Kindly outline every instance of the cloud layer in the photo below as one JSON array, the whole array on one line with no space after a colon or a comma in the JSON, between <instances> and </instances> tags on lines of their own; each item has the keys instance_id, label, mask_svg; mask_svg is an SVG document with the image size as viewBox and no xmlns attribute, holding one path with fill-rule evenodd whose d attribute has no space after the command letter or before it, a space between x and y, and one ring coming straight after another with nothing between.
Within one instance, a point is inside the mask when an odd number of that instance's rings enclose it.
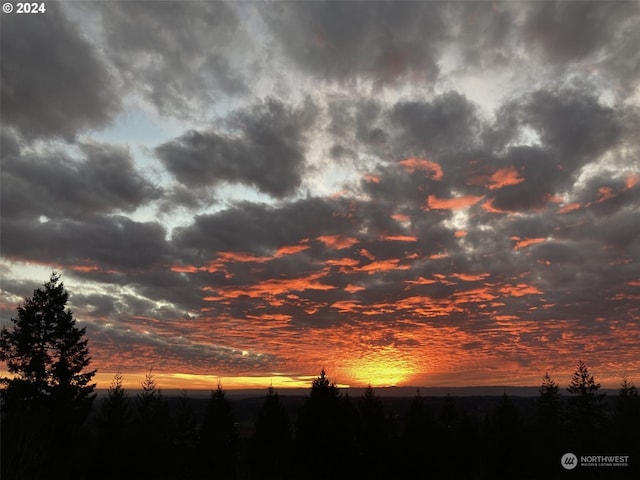
<instances>
[{"instance_id":1,"label":"cloud layer","mask_svg":"<svg viewBox=\"0 0 640 480\"><path fill-rule=\"evenodd\" d=\"M639 96L637 43L640 19L637 3L447 3L328 2L259 4L194 2L131 2L107 4L52 4L46 16L2 16L2 213L3 325L8 323L16 304L55 269L62 270L76 314L87 325L94 361L99 369L137 372L151 366L167 373L299 378L326 366L343 383L479 384L536 382L547 370L566 376L580 357L607 379L640 374L640 239ZM127 138L127 117L138 114L138 129L155 132L144 145Z\"/></svg>"}]
</instances>

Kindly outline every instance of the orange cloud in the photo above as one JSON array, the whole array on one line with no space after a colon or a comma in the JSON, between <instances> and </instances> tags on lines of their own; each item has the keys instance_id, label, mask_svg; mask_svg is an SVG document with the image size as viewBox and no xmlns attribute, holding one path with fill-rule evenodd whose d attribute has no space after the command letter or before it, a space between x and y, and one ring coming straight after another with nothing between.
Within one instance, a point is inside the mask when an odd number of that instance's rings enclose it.
<instances>
[{"instance_id":1,"label":"orange cloud","mask_svg":"<svg viewBox=\"0 0 640 480\"><path fill-rule=\"evenodd\" d=\"M428 279L421 276L416 280L406 280L402 283L404 283L408 285L428 285L432 284L437 283L437 281L432 279Z\"/></svg>"},{"instance_id":2,"label":"orange cloud","mask_svg":"<svg viewBox=\"0 0 640 480\"><path fill-rule=\"evenodd\" d=\"M342 300L332 304L331 307L337 309L340 313L355 312L361 306L358 301L350 300Z\"/></svg>"},{"instance_id":3,"label":"orange cloud","mask_svg":"<svg viewBox=\"0 0 640 480\"><path fill-rule=\"evenodd\" d=\"M398 222L403 223L408 222L412 219L411 218L409 215L397 213L396 214L392 214L391 217Z\"/></svg>"},{"instance_id":4,"label":"orange cloud","mask_svg":"<svg viewBox=\"0 0 640 480\"><path fill-rule=\"evenodd\" d=\"M559 212L557 213L563 214L571 212L579 209L582 208L582 204L578 202L573 202L565 205L557 211Z\"/></svg>"},{"instance_id":5,"label":"orange cloud","mask_svg":"<svg viewBox=\"0 0 640 480\"><path fill-rule=\"evenodd\" d=\"M510 166L510 167L499 169L492 174L489 178L489 183L487 186L488 189L493 190L502 188L506 186L516 185L521 183L526 180L520 176L518 172L514 166Z\"/></svg>"},{"instance_id":6,"label":"orange cloud","mask_svg":"<svg viewBox=\"0 0 640 480\"><path fill-rule=\"evenodd\" d=\"M359 243L359 240L355 238L341 235L323 235L318 237L317 236L317 240L323 243L326 247L336 249L338 250L348 248L355 244Z\"/></svg>"},{"instance_id":7,"label":"orange cloud","mask_svg":"<svg viewBox=\"0 0 640 480\"><path fill-rule=\"evenodd\" d=\"M366 174L363 176L363 180L367 182L372 183L379 184L380 182L380 177L370 174Z\"/></svg>"},{"instance_id":8,"label":"orange cloud","mask_svg":"<svg viewBox=\"0 0 640 480\"><path fill-rule=\"evenodd\" d=\"M268 298L291 291L318 290L323 291L335 289L335 286L320 282L319 279L325 276L326 271L324 270L304 277L269 279L256 284L239 287L224 287L220 288L204 287L202 290L215 291L220 295L226 298L238 298L243 296L247 296L253 298Z\"/></svg>"},{"instance_id":9,"label":"orange cloud","mask_svg":"<svg viewBox=\"0 0 640 480\"><path fill-rule=\"evenodd\" d=\"M477 203L485 197L483 196L477 196L469 195L451 198L438 198L434 195L429 195L426 207L433 210L457 210L466 208Z\"/></svg>"},{"instance_id":10,"label":"orange cloud","mask_svg":"<svg viewBox=\"0 0 640 480\"><path fill-rule=\"evenodd\" d=\"M443 179L443 172L442 167L438 163L423 159L415 157L411 157L401 161L398 163L409 173L413 173L417 170L421 170L426 172L430 174L432 179L439 181Z\"/></svg>"},{"instance_id":11,"label":"orange cloud","mask_svg":"<svg viewBox=\"0 0 640 480\"><path fill-rule=\"evenodd\" d=\"M467 232L463 230L457 230L454 234L455 237L458 238L464 237L467 236Z\"/></svg>"},{"instance_id":12,"label":"orange cloud","mask_svg":"<svg viewBox=\"0 0 640 480\"><path fill-rule=\"evenodd\" d=\"M274 314L247 315L246 317L251 319L262 320L274 322L288 323L292 319L292 315L272 313Z\"/></svg>"},{"instance_id":13,"label":"orange cloud","mask_svg":"<svg viewBox=\"0 0 640 480\"><path fill-rule=\"evenodd\" d=\"M370 274L377 272L383 271L398 270L406 270L410 268L410 265L399 265L400 259L390 259L388 260L384 260L374 261L368 264L356 269L356 271L361 272L366 272Z\"/></svg>"},{"instance_id":14,"label":"orange cloud","mask_svg":"<svg viewBox=\"0 0 640 480\"><path fill-rule=\"evenodd\" d=\"M281 257L279 256L294 254L309 249L310 247L309 245L301 244L299 245L293 245L280 247L275 253L275 257Z\"/></svg>"},{"instance_id":15,"label":"orange cloud","mask_svg":"<svg viewBox=\"0 0 640 480\"><path fill-rule=\"evenodd\" d=\"M482 209L489 213L507 214L512 212L507 210L503 210L499 209L494 206L495 198L494 198L487 201L482 204Z\"/></svg>"},{"instance_id":16,"label":"orange cloud","mask_svg":"<svg viewBox=\"0 0 640 480\"><path fill-rule=\"evenodd\" d=\"M243 252L219 251L217 260L224 262L241 262L264 263L272 260L272 257L266 256L257 256L249 253Z\"/></svg>"},{"instance_id":17,"label":"orange cloud","mask_svg":"<svg viewBox=\"0 0 640 480\"><path fill-rule=\"evenodd\" d=\"M98 271L100 270L98 266L94 265L90 266L86 265L73 265L69 267L71 270L85 273L90 272Z\"/></svg>"},{"instance_id":18,"label":"orange cloud","mask_svg":"<svg viewBox=\"0 0 640 480\"><path fill-rule=\"evenodd\" d=\"M597 203L601 203L614 197L615 195L612 188L608 187L600 187L598 191L599 192L599 196L596 202Z\"/></svg>"},{"instance_id":19,"label":"orange cloud","mask_svg":"<svg viewBox=\"0 0 640 480\"><path fill-rule=\"evenodd\" d=\"M358 265L359 261L355 259L351 258L342 258L338 259L330 259L325 261L324 263L328 265L336 266L349 267L354 267Z\"/></svg>"},{"instance_id":20,"label":"orange cloud","mask_svg":"<svg viewBox=\"0 0 640 480\"><path fill-rule=\"evenodd\" d=\"M640 174L636 173L633 173L628 175L625 181L625 188L626 190L631 189L637 185L640 181Z\"/></svg>"},{"instance_id":21,"label":"orange cloud","mask_svg":"<svg viewBox=\"0 0 640 480\"><path fill-rule=\"evenodd\" d=\"M489 273L476 274L476 275L464 273L453 273L452 276L461 280L466 281L477 281L482 280L490 275Z\"/></svg>"},{"instance_id":22,"label":"orange cloud","mask_svg":"<svg viewBox=\"0 0 640 480\"><path fill-rule=\"evenodd\" d=\"M518 284L516 285L507 285L501 288L500 291L503 294L515 297L519 297L527 295L541 295L543 292L536 287L532 285L524 284Z\"/></svg>"},{"instance_id":23,"label":"orange cloud","mask_svg":"<svg viewBox=\"0 0 640 480\"><path fill-rule=\"evenodd\" d=\"M403 235L391 235L387 236L383 236L382 238L383 240L396 241L413 242L417 241L417 237L415 236Z\"/></svg>"},{"instance_id":24,"label":"orange cloud","mask_svg":"<svg viewBox=\"0 0 640 480\"><path fill-rule=\"evenodd\" d=\"M344 289L346 292L351 293L355 293L359 291L365 290L365 287L363 287L358 285L348 284Z\"/></svg>"},{"instance_id":25,"label":"orange cloud","mask_svg":"<svg viewBox=\"0 0 640 480\"><path fill-rule=\"evenodd\" d=\"M499 297L488 287L482 287L478 288L456 292L453 295L455 299L455 303L465 303L488 302L496 299Z\"/></svg>"},{"instance_id":26,"label":"orange cloud","mask_svg":"<svg viewBox=\"0 0 640 480\"><path fill-rule=\"evenodd\" d=\"M543 242L547 239L543 237L537 238L522 238L515 236L510 238L516 242L512 250L518 250L525 247Z\"/></svg>"}]
</instances>

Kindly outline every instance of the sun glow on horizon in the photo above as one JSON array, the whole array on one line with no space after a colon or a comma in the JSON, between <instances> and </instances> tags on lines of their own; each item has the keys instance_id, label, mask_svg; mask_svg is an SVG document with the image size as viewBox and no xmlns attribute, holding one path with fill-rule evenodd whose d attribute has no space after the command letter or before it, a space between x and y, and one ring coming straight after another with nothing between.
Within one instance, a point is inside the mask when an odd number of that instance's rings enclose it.
<instances>
[{"instance_id":1,"label":"sun glow on horizon","mask_svg":"<svg viewBox=\"0 0 640 480\"><path fill-rule=\"evenodd\" d=\"M376 387L398 386L401 384L405 384L415 376L415 371L413 367L406 359L402 358L399 351L394 346L386 346L367 353L364 356L351 360L347 372L349 376L357 386L370 385Z\"/></svg>"}]
</instances>

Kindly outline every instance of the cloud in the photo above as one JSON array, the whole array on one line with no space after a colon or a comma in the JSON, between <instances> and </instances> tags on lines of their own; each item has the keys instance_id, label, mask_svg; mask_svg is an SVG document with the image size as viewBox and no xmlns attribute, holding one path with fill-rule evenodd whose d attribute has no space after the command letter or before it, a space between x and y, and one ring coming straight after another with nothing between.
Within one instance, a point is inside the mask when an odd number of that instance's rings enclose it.
<instances>
[{"instance_id":1,"label":"cloud","mask_svg":"<svg viewBox=\"0 0 640 480\"><path fill-rule=\"evenodd\" d=\"M92 215L96 213L131 212L143 204L160 196L160 189L153 185L136 169L128 147L98 143L89 140L76 144L83 156L79 159L71 156L61 149L49 148L37 151L26 147L3 149L2 202L2 214L6 217L36 218L41 215L50 218L78 218Z\"/></svg>"},{"instance_id":2,"label":"cloud","mask_svg":"<svg viewBox=\"0 0 640 480\"><path fill-rule=\"evenodd\" d=\"M122 275L142 269L156 268L168 262L167 255L171 250L165 241L165 229L157 223L134 221L124 216L94 216L77 220L66 218L41 222L27 218L2 218L2 234L3 256L13 260L63 266L97 266L100 271L117 273Z\"/></svg>"},{"instance_id":3,"label":"cloud","mask_svg":"<svg viewBox=\"0 0 640 480\"><path fill-rule=\"evenodd\" d=\"M234 7L226 2L161 2L152 9L144 1L100 3L101 20L105 33L105 45L108 57L119 73L129 92L142 96L153 103L161 113L180 117L198 115L197 110L219 101L226 95L239 95L247 92L248 88L244 78L243 65L251 48ZM234 54L239 47L246 53L241 56Z\"/></svg>"},{"instance_id":4,"label":"cloud","mask_svg":"<svg viewBox=\"0 0 640 480\"><path fill-rule=\"evenodd\" d=\"M548 60L559 63L578 61L607 47L617 39L621 29L626 26L624 21L638 12L638 6L632 2L622 2L615 4L596 2L590 2L586 4L554 1L530 5L531 9L527 16L523 27L524 35L527 40L535 42L542 47L542 51Z\"/></svg>"},{"instance_id":5,"label":"cloud","mask_svg":"<svg viewBox=\"0 0 640 480\"><path fill-rule=\"evenodd\" d=\"M46 15L2 15L1 40L2 44L1 95L3 123L13 126L28 140L40 137L61 137L70 141L80 132L109 125L120 109L120 97L117 86L107 68L100 60L92 46L80 33L76 25L66 17L60 4L53 4L48 6Z\"/></svg>"},{"instance_id":6,"label":"cloud","mask_svg":"<svg viewBox=\"0 0 640 480\"><path fill-rule=\"evenodd\" d=\"M349 382L361 382L391 364L387 377L413 383L538 381L540 371L561 367L588 347L608 376L626 367L638 372L638 259L640 255L637 82L637 4L466 2L439 3L329 2L259 4L245 3L159 3L127 2L72 8L54 6L44 31L57 33L71 55L62 58L56 44L41 46L61 70L58 78L45 58L42 77L51 74L63 100L73 88L80 96L64 110L42 96L44 79L33 77L34 99L25 99L25 113L10 110L2 128L2 230L3 318L10 316L11 303L30 293L34 273L53 268L63 271L77 316L87 325L96 367L136 369L149 362L165 371L206 374L309 375L323 365ZM45 42L37 31L29 44L11 24L8 63L3 56L3 100L17 94L19 76L36 73L36 63L15 56ZM125 125L153 131L155 148L144 150L119 141L123 128L120 107L139 112ZM86 66L88 80L108 82L104 90L88 92L80 64ZM28 32L43 19L18 19ZM4 15L2 36L14 18ZM113 129L99 131L113 119Z\"/></svg>"},{"instance_id":7,"label":"cloud","mask_svg":"<svg viewBox=\"0 0 640 480\"><path fill-rule=\"evenodd\" d=\"M476 145L476 138L479 133L479 121L476 115L476 108L462 95L456 92L450 92L433 98L431 102L416 101L410 102L400 102L395 105L391 114L391 121L404 132L401 139L405 148L413 148L431 153L442 153L448 151L462 151L470 149Z\"/></svg>"},{"instance_id":8,"label":"cloud","mask_svg":"<svg viewBox=\"0 0 640 480\"><path fill-rule=\"evenodd\" d=\"M400 4L389 2L368 2L356 1L338 3L312 2L303 4L287 3L272 5L260 11L262 17L284 52L299 68L321 79L351 82L360 77L372 80L376 83L391 83L406 75L434 79L440 70L437 63L439 46L443 39L445 24L440 4L433 3L415 4Z\"/></svg>"},{"instance_id":9,"label":"cloud","mask_svg":"<svg viewBox=\"0 0 640 480\"><path fill-rule=\"evenodd\" d=\"M300 185L305 165L305 149L304 144L305 132L314 118L314 105L308 101L299 109L288 109L282 102L272 99L263 102L233 114L229 122L234 132L202 131L191 131L171 142L160 145L154 152L176 179L191 187L199 187L218 184L223 181L246 184L275 197L282 197L292 194Z\"/></svg>"}]
</instances>

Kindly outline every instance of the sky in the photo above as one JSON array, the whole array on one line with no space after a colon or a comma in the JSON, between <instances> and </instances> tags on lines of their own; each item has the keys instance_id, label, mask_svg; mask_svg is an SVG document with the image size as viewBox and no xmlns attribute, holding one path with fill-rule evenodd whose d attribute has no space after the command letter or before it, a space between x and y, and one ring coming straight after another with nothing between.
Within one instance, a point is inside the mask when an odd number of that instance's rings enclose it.
<instances>
[{"instance_id":1,"label":"sky","mask_svg":"<svg viewBox=\"0 0 640 480\"><path fill-rule=\"evenodd\" d=\"M86 333L99 388L106 388L115 371L122 371L127 385L135 385L151 370L162 388L212 388L219 381L226 388L307 386L323 367L340 386L409 386L539 385L546 371L564 387L581 358L604 387L617 388L623 374L640 383L640 5L636 2L105 2L47 2L45 14L1 14L1 325L9 326L21 301L58 271L70 295L69 306Z\"/></svg>"}]
</instances>

